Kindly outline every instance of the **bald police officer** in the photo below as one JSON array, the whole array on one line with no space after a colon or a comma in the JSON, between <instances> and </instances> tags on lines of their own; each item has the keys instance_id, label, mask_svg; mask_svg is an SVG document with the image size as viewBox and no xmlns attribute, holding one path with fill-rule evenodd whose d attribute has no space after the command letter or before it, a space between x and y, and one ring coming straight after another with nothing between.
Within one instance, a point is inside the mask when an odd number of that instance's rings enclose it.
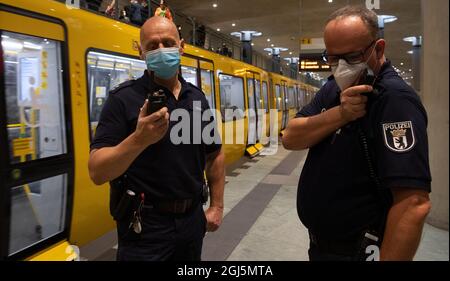
<instances>
[{"instance_id":1,"label":"bald police officer","mask_svg":"<svg viewBox=\"0 0 450 281\"><path fill-rule=\"evenodd\" d=\"M310 149L299 181L297 207L300 219L309 230L310 238L310 260L412 260L418 247L425 219L430 210L429 192L431 179L428 160L427 115L417 94L399 76L385 57L386 41L378 37L377 15L373 12L360 7L345 7L332 14L326 26L324 36L326 47L324 57L332 69L333 75L317 94L312 102L300 111L295 119L290 121L283 139L283 144L287 149L296 150ZM370 80L372 72L374 81Z\"/></svg>"},{"instance_id":2,"label":"bald police officer","mask_svg":"<svg viewBox=\"0 0 450 281\"><path fill-rule=\"evenodd\" d=\"M192 141L193 131L193 116L194 112L203 113L210 109L207 100L201 90L184 80L179 74L180 57L183 53L184 43L179 37L176 26L164 17L152 17L141 28L141 58L146 61L148 69L141 78L123 83L111 92L103 109L91 148L89 170L92 180L98 185L111 181L111 208L113 213L125 205L126 213L116 216L119 242L117 256L118 260L160 261L165 260L200 260L203 240L205 231L216 231L221 224L223 213L224 167L224 155L221 149L220 141L195 143ZM170 130L180 122L169 119L169 114L179 109L188 111L190 119L190 133L191 139L189 143L175 144L170 140ZM152 114L147 114L147 109L150 105L146 94L162 91L167 101L167 106ZM210 207L204 212L201 203L204 199L204 169L210 189ZM201 121L202 130L215 120L208 122Z\"/></svg>"}]
</instances>

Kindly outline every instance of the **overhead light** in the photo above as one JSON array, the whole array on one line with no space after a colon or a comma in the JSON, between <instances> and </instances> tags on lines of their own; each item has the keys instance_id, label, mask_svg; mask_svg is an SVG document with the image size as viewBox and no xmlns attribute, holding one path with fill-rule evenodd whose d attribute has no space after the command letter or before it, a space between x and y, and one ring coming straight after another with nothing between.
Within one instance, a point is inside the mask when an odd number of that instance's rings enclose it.
<instances>
[{"instance_id":1,"label":"overhead light","mask_svg":"<svg viewBox=\"0 0 450 281\"><path fill-rule=\"evenodd\" d=\"M235 27L237 25L234 23L232 23L232 26Z\"/></svg>"},{"instance_id":2,"label":"overhead light","mask_svg":"<svg viewBox=\"0 0 450 281\"><path fill-rule=\"evenodd\" d=\"M294 53L290 52L289 51L289 55L292 55Z\"/></svg>"},{"instance_id":3,"label":"overhead light","mask_svg":"<svg viewBox=\"0 0 450 281\"><path fill-rule=\"evenodd\" d=\"M409 69L409 72L412 72L412 69Z\"/></svg>"},{"instance_id":4,"label":"overhead light","mask_svg":"<svg viewBox=\"0 0 450 281\"><path fill-rule=\"evenodd\" d=\"M217 31L220 32L222 30L219 28L217 28Z\"/></svg>"},{"instance_id":5,"label":"overhead light","mask_svg":"<svg viewBox=\"0 0 450 281\"><path fill-rule=\"evenodd\" d=\"M267 42L270 42L272 40L269 38L268 37Z\"/></svg>"},{"instance_id":6,"label":"overhead light","mask_svg":"<svg viewBox=\"0 0 450 281\"><path fill-rule=\"evenodd\" d=\"M271 47L274 47L274 44L271 44Z\"/></svg>"},{"instance_id":7,"label":"overhead light","mask_svg":"<svg viewBox=\"0 0 450 281\"><path fill-rule=\"evenodd\" d=\"M396 21L398 18L396 16L390 15L379 15L378 17L379 21L382 21L384 23L390 23Z\"/></svg>"},{"instance_id":8,"label":"overhead light","mask_svg":"<svg viewBox=\"0 0 450 281\"><path fill-rule=\"evenodd\" d=\"M408 42L414 42L415 39L416 41L416 37L414 36L411 36L403 38L403 41Z\"/></svg>"},{"instance_id":9,"label":"overhead light","mask_svg":"<svg viewBox=\"0 0 450 281\"><path fill-rule=\"evenodd\" d=\"M254 43L251 43L251 46L254 46Z\"/></svg>"},{"instance_id":10,"label":"overhead light","mask_svg":"<svg viewBox=\"0 0 450 281\"><path fill-rule=\"evenodd\" d=\"M6 40L2 40L1 43L3 48L7 49L8 50L14 50L19 51L23 49L23 45L20 43L12 41Z\"/></svg>"},{"instance_id":11,"label":"overhead light","mask_svg":"<svg viewBox=\"0 0 450 281\"><path fill-rule=\"evenodd\" d=\"M328 0L328 3L333 3L333 0Z\"/></svg>"},{"instance_id":12,"label":"overhead light","mask_svg":"<svg viewBox=\"0 0 450 281\"><path fill-rule=\"evenodd\" d=\"M217 8L218 6L218 4L217 3L213 3L212 7L213 5L213 8Z\"/></svg>"},{"instance_id":13,"label":"overhead light","mask_svg":"<svg viewBox=\"0 0 450 281\"><path fill-rule=\"evenodd\" d=\"M422 44L423 39L422 36L411 36L403 38L403 41L412 43L413 46L421 46Z\"/></svg>"},{"instance_id":14,"label":"overhead light","mask_svg":"<svg viewBox=\"0 0 450 281\"><path fill-rule=\"evenodd\" d=\"M405 63L401 62L400 65L403 66L404 64Z\"/></svg>"},{"instance_id":15,"label":"overhead light","mask_svg":"<svg viewBox=\"0 0 450 281\"><path fill-rule=\"evenodd\" d=\"M406 52L408 53L406 54L408 54L412 55L413 53L413 51L411 50Z\"/></svg>"},{"instance_id":16,"label":"overhead light","mask_svg":"<svg viewBox=\"0 0 450 281\"><path fill-rule=\"evenodd\" d=\"M262 32L257 31L245 30L243 31L230 33L230 35L237 37L242 41L246 41L248 42L252 41L252 38L262 36Z\"/></svg>"},{"instance_id":17,"label":"overhead light","mask_svg":"<svg viewBox=\"0 0 450 281\"><path fill-rule=\"evenodd\" d=\"M27 42L25 41L23 45L25 48L37 50L41 50L42 48L43 47L29 42Z\"/></svg>"}]
</instances>

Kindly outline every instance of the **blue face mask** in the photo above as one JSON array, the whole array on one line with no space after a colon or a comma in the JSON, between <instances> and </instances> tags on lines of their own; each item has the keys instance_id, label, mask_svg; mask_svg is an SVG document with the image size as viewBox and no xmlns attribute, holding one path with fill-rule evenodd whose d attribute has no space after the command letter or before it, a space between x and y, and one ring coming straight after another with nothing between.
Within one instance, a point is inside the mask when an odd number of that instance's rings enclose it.
<instances>
[{"instance_id":1,"label":"blue face mask","mask_svg":"<svg viewBox=\"0 0 450 281\"><path fill-rule=\"evenodd\" d=\"M180 64L180 55L178 47L174 47L170 48L160 48L146 53L145 56L148 71L153 71L156 77L164 79L168 79L174 77L176 74Z\"/></svg>"}]
</instances>

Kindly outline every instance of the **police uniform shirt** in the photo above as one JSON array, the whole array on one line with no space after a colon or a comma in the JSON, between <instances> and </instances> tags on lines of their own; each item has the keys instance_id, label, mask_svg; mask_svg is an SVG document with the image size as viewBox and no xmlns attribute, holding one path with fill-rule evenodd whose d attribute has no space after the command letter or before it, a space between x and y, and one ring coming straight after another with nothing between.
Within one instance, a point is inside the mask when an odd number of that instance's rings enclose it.
<instances>
[{"instance_id":1,"label":"police uniform shirt","mask_svg":"<svg viewBox=\"0 0 450 281\"><path fill-rule=\"evenodd\" d=\"M381 218L380 201L376 194L376 187L369 173L368 165L355 124L355 121L329 136L310 149L299 182L297 201L297 208L300 219L311 232L329 239L348 238L359 234L371 225L377 224ZM430 193L431 176L429 168L426 112L414 90L405 83L388 61L383 65L374 87L380 92L377 98L371 98L368 107L368 114L361 120L369 142L376 173L383 187L387 189L401 187L425 190ZM331 76L329 80L321 89L310 104L306 106L298 113L296 117L305 117L317 115L340 104L340 91L334 79Z\"/></svg>"},{"instance_id":2,"label":"police uniform shirt","mask_svg":"<svg viewBox=\"0 0 450 281\"><path fill-rule=\"evenodd\" d=\"M206 144L202 140L193 142L193 125L195 126L193 118L194 112L201 114L210 109L208 102L201 90L186 82L180 75L181 90L177 101L169 90L154 83L146 70L144 74L140 79L124 82L115 89L111 91L102 111L94 139L90 150L116 146L135 131L140 110L144 103L148 93L163 89L166 96L169 115L176 109L184 109L189 112L190 122L189 130L190 138L190 143L173 144L170 138L171 129L180 122L170 121L168 130L163 139L144 150L133 162L126 172L128 185L138 192L144 192L150 196L149 200L159 200L194 199L200 196L203 184L206 155L221 149L220 140L216 131L216 140L211 144ZM201 121L201 132L207 127L215 127L209 123L216 122L211 117L210 121ZM183 134L180 129L178 135Z\"/></svg>"}]
</instances>

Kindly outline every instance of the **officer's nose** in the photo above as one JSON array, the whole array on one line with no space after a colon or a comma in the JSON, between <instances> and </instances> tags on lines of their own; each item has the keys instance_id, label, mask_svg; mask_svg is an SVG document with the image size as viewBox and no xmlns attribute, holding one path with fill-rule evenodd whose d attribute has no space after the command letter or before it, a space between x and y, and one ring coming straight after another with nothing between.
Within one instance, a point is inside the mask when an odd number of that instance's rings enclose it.
<instances>
[{"instance_id":1,"label":"officer's nose","mask_svg":"<svg viewBox=\"0 0 450 281\"><path fill-rule=\"evenodd\" d=\"M158 45L159 48L164 48L164 44L163 43L159 43L159 47Z\"/></svg>"}]
</instances>

